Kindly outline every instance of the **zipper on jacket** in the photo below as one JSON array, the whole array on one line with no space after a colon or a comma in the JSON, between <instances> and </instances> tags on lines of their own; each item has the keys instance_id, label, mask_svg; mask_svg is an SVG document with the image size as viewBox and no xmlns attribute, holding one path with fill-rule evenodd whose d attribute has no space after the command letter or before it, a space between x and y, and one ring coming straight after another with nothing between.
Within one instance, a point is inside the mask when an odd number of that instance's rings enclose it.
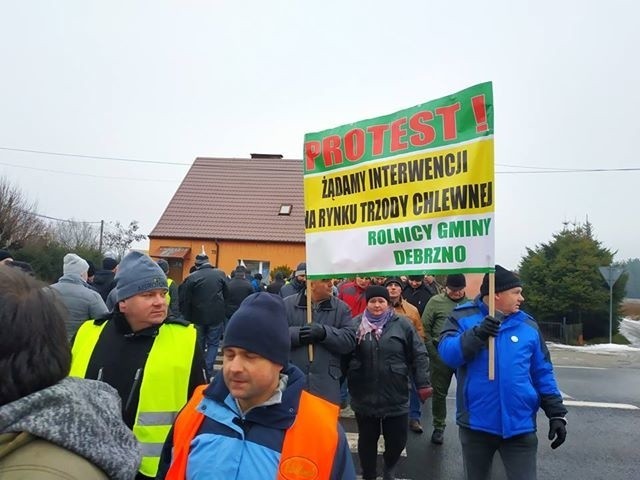
<instances>
[{"instance_id":1,"label":"zipper on jacket","mask_svg":"<svg viewBox=\"0 0 640 480\"><path fill-rule=\"evenodd\" d=\"M126 402L124 410L125 413L128 412L130 406L133 399L133 396L140 381L141 374L142 370L141 368L138 368L135 374L133 383Z\"/></svg>"}]
</instances>

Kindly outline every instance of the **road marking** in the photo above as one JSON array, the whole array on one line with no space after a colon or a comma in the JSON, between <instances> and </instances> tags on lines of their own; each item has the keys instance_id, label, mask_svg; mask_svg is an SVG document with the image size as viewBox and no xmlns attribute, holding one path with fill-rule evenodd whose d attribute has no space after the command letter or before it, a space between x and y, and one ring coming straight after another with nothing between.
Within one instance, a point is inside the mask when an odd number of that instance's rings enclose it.
<instances>
[{"instance_id":1,"label":"road marking","mask_svg":"<svg viewBox=\"0 0 640 480\"><path fill-rule=\"evenodd\" d=\"M565 406L585 407L602 408L620 409L629 410L640 410L640 408L634 405L619 403L592 402L587 401L568 400L563 402Z\"/></svg>"},{"instance_id":2,"label":"road marking","mask_svg":"<svg viewBox=\"0 0 640 480\"><path fill-rule=\"evenodd\" d=\"M600 370L607 370L607 368L601 367L578 366L560 365L554 365L554 368L558 368L577 369Z\"/></svg>"},{"instance_id":3,"label":"road marking","mask_svg":"<svg viewBox=\"0 0 640 480\"><path fill-rule=\"evenodd\" d=\"M350 432L346 432L347 441L350 449L353 453L357 453L358 433ZM382 436L378 440L377 450L378 448L378 455L382 455L384 451L384 440ZM401 452L401 456L407 457L407 453L406 448Z\"/></svg>"},{"instance_id":4,"label":"road marking","mask_svg":"<svg viewBox=\"0 0 640 480\"><path fill-rule=\"evenodd\" d=\"M570 400L574 398L569 395L561 391L560 392L563 399L570 399Z\"/></svg>"}]
</instances>

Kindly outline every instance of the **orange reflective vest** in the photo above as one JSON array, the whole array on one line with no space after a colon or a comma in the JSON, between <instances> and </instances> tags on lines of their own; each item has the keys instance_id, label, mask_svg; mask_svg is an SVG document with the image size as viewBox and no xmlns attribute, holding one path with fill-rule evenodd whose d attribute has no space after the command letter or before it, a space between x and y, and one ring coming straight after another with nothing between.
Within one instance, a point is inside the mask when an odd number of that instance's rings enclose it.
<instances>
[{"instance_id":1,"label":"orange reflective vest","mask_svg":"<svg viewBox=\"0 0 640 480\"><path fill-rule=\"evenodd\" d=\"M301 395L298 411L294 423L286 432L280 459L276 480L330 480L338 442L338 425L339 407L304 390ZM205 385L197 388L188 403L178 416L174 425L172 462L165 478L167 480L185 480L186 471L190 446L204 419L204 415L196 410L202 399Z\"/></svg>"}]
</instances>

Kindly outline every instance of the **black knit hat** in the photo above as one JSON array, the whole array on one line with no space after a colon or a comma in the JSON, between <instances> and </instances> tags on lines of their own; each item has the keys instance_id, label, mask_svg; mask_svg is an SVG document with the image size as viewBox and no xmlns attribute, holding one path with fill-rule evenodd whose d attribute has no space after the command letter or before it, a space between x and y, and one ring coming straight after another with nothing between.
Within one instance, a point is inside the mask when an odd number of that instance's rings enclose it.
<instances>
[{"instance_id":1,"label":"black knit hat","mask_svg":"<svg viewBox=\"0 0 640 480\"><path fill-rule=\"evenodd\" d=\"M395 277L390 277L385 280L384 285L386 288L389 284L394 283L398 284L401 287L403 287L403 283L400 277L394 276Z\"/></svg>"},{"instance_id":2,"label":"black knit hat","mask_svg":"<svg viewBox=\"0 0 640 480\"><path fill-rule=\"evenodd\" d=\"M452 290L460 290L466 287L466 279L464 274L451 274L446 277L446 281L445 286Z\"/></svg>"},{"instance_id":3,"label":"black knit hat","mask_svg":"<svg viewBox=\"0 0 640 480\"><path fill-rule=\"evenodd\" d=\"M107 270L113 270L117 267L118 263L119 262L115 259L110 257L105 257L102 261L102 269Z\"/></svg>"},{"instance_id":4,"label":"black knit hat","mask_svg":"<svg viewBox=\"0 0 640 480\"><path fill-rule=\"evenodd\" d=\"M499 265L495 265L495 292L498 293L518 287L522 287L522 283L519 277L514 273L506 269ZM489 289L489 274L485 274L481 285L480 292L481 296L485 296L488 295Z\"/></svg>"},{"instance_id":5,"label":"black knit hat","mask_svg":"<svg viewBox=\"0 0 640 480\"><path fill-rule=\"evenodd\" d=\"M6 250L2 249L1 251L0 249L0 261L4 260L8 258L12 258L11 254Z\"/></svg>"},{"instance_id":6,"label":"black knit hat","mask_svg":"<svg viewBox=\"0 0 640 480\"><path fill-rule=\"evenodd\" d=\"M365 291L365 297L368 303L371 298L380 297L385 298L390 303L390 297L387 288L383 286L377 285L370 285Z\"/></svg>"},{"instance_id":7,"label":"black knit hat","mask_svg":"<svg viewBox=\"0 0 640 480\"><path fill-rule=\"evenodd\" d=\"M223 348L232 347L238 347L257 354L275 363L286 367L289 361L290 341L290 333L283 300L279 295L263 292L259 292L250 295L243 300L238 309L231 317L224 333Z\"/></svg>"}]
</instances>

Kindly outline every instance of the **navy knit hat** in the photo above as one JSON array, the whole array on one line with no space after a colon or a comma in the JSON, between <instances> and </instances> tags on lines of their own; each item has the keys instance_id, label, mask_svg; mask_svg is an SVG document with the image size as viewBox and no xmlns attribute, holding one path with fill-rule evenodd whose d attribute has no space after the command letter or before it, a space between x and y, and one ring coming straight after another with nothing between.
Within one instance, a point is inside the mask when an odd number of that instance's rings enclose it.
<instances>
[{"instance_id":1,"label":"navy knit hat","mask_svg":"<svg viewBox=\"0 0 640 480\"><path fill-rule=\"evenodd\" d=\"M306 263L304 262L302 262L298 264L294 273L295 276L299 276L306 275Z\"/></svg>"},{"instance_id":2,"label":"navy knit hat","mask_svg":"<svg viewBox=\"0 0 640 480\"><path fill-rule=\"evenodd\" d=\"M522 287L522 283L519 277L515 274L499 265L495 265L495 292L498 293L518 287ZM488 295L489 289L489 274L485 274L481 286L480 291L481 297Z\"/></svg>"},{"instance_id":3,"label":"navy knit hat","mask_svg":"<svg viewBox=\"0 0 640 480\"><path fill-rule=\"evenodd\" d=\"M2 249L1 251L0 249L0 261L10 258L12 258L11 254L6 250Z\"/></svg>"},{"instance_id":4,"label":"navy knit hat","mask_svg":"<svg viewBox=\"0 0 640 480\"><path fill-rule=\"evenodd\" d=\"M115 277L116 283L116 303L138 294L148 291L158 289L163 289L168 290L167 278L160 266L149 257L139 252L133 251L126 255L120 263Z\"/></svg>"},{"instance_id":5,"label":"navy knit hat","mask_svg":"<svg viewBox=\"0 0 640 480\"><path fill-rule=\"evenodd\" d=\"M105 257L102 261L102 269L107 270L113 270L117 267L118 263L119 262L115 259L110 257Z\"/></svg>"},{"instance_id":6,"label":"navy knit hat","mask_svg":"<svg viewBox=\"0 0 640 480\"><path fill-rule=\"evenodd\" d=\"M390 303L390 297L387 288L383 286L377 285L370 285L365 291L365 297L368 303L371 298L380 297L385 298Z\"/></svg>"},{"instance_id":7,"label":"navy knit hat","mask_svg":"<svg viewBox=\"0 0 640 480\"><path fill-rule=\"evenodd\" d=\"M289 362L290 340L289 328L283 300L279 295L263 292L259 292L250 295L243 300L238 309L231 317L224 333L223 348L232 347L238 347L257 354L275 363L286 367Z\"/></svg>"}]
</instances>

